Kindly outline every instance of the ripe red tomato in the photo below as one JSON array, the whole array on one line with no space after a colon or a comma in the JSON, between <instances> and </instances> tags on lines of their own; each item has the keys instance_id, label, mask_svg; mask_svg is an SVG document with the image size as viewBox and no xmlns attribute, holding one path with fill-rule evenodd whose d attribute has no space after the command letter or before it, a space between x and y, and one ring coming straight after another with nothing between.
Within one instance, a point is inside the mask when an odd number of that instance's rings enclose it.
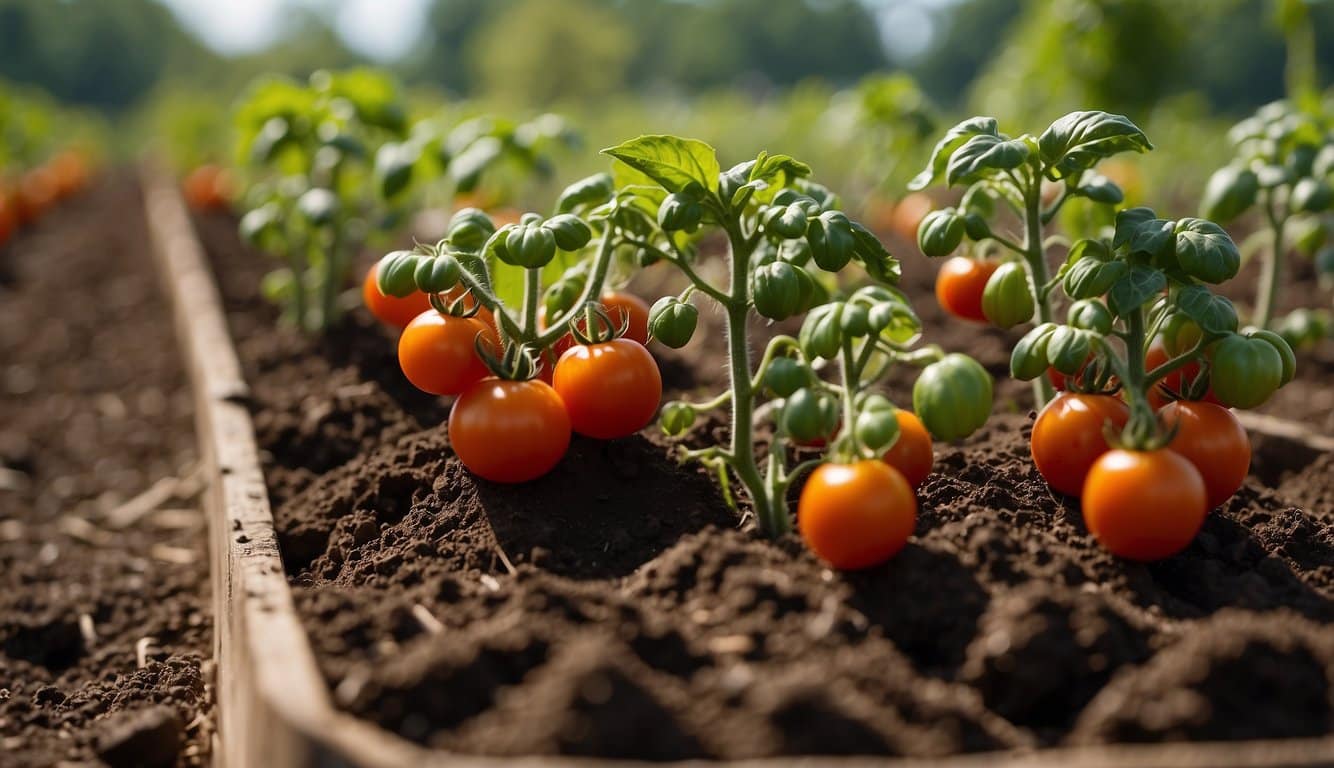
<instances>
[{"instance_id":1,"label":"ripe red tomato","mask_svg":"<svg viewBox=\"0 0 1334 768\"><path fill-rule=\"evenodd\" d=\"M4 189L0 187L0 246L4 245L14 234L17 230L19 225L17 208Z\"/></svg>"},{"instance_id":2,"label":"ripe red tomato","mask_svg":"<svg viewBox=\"0 0 1334 768\"><path fill-rule=\"evenodd\" d=\"M376 318L387 325L401 329L407 326L422 313L432 309L428 295L418 290L402 298L382 294L377 286L376 275L376 267L372 266L363 279L362 294L364 304Z\"/></svg>"},{"instance_id":3,"label":"ripe red tomato","mask_svg":"<svg viewBox=\"0 0 1334 768\"><path fill-rule=\"evenodd\" d=\"M438 395L457 395L490 373L476 351L475 342L480 335L493 345L498 346L496 332L481 319L449 316L432 309L422 313L405 328L398 342L398 358L404 374L413 385L426 392Z\"/></svg>"},{"instance_id":4,"label":"ripe red tomato","mask_svg":"<svg viewBox=\"0 0 1334 768\"><path fill-rule=\"evenodd\" d=\"M954 316L971 321L983 323L987 322L982 306L983 291L989 279L999 266L1000 262L975 260L957 256L949 259L942 265L937 277L935 289L937 298L942 308Z\"/></svg>"},{"instance_id":5,"label":"ripe red tomato","mask_svg":"<svg viewBox=\"0 0 1334 768\"><path fill-rule=\"evenodd\" d=\"M1245 429L1229 409L1207 402L1178 401L1168 405L1159 412L1164 425L1176 425L1177 433L1168 448L1186 458L1200 472L1206 487L1206 502L1210 510L1227 501L1241 486L1249 469L1251 454L1249 439Z\"/></svg>"},{"instance_id":6,"label":"ripe red tomato","mask_svg":"<svg viewBox=\"0 0 1334 768\"><path fill-rule=\"evenodd\" d=\"M798 504L797 523L802 538L815 554L836 568L846 570L862 569L885 562L904 547L915 526L917 503L910 485L901 472L882 461L864 460L849 464L823 464L813 471L802 491Z\"/></svg>"},{"instance_id":7,"label":"ripe red tomato","mask_svg":"<svg viewBox=\"0 0 1334 768\"><path fill-rule=\"evenodd\" d=\"M520 483L542 476L555 467L567 451L571 437L570 421L560 397L549 385L537 380L513 381L489 377L473 384L453 404L448 422L449 437L455 453L470 472L490 481L502 483Z\"/></svg>"},{"instance_id":8,"label":"ripe red tomato","mask_svg":"<svg viewBox=\"0 0 1334 768\"><path fill-rule=\"evenodd\" d=\"M1129 417L1129 408L1117 398L1107 395L1062 393L1045 406L1034 424L1031 437L1031 452L1035 465L1046 481L1055 491L1078 497L1084 487L1089 469L1109 448L1104 436L1104 425L1109 422L1117 429L1123 428Z\"/></svg>"},{"instance_id":9,"label":"ripe red tomato","mask_svg":"<svg viewBox=\"0 0 1334 768\"><path fill-rule=\"evenodd\" d=\"M590 345L576 345L562 354L555 368L553 386L564 402L573 430L585 436L601 439L624 437L637 432L650 422L659 405L662 391L661 376L656 362L643 345L625 338Z\"/></svg>"},{"instance_id":10,"label":"ripe red tomato","mask_svg":"<svg viewBox=\"0 0 1334 768\"><path fill-rule=\"evenodd\" d=\"M1200 474L1188 460L1172 450L1134 451L1116 449L1103 454L1090 470L1082 496L1083 514L1088 531L1104 546L1119 557L1141 561L1157 560L1175 554L1187 546L1199 530L1207 513L1205 483Z\"/></svg>"},{"instance_id":11,"label":"ripe red tomato","mask_svg":"<svg viewBox=\"0 0 1334 768\"><path fill-rule=\"evenodd\" d=\"M884 461L901 472L914 490L920 487L930 473L933 465L933 445L929 433L916 415L903 409L897 409L895 413L899 427L899 438L884 456Z\"/></svg>"}]
</instances>

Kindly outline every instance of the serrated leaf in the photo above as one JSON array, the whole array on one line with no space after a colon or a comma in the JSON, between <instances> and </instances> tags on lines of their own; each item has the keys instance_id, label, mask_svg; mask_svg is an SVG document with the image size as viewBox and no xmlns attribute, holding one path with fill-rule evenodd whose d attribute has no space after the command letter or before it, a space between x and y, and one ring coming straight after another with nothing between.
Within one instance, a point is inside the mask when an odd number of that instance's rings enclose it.
<instances>
[{"instance_id":1,"label":"serrated leaf","mask_svg":"<svg viewBox=\"0 0 1334 768\"><path fill-rule=\"evenodd\" d=\"M1238 316L1234 306L1228 299L1211 293L1202 285L1187 285L1178 289L1176 296L1176 308L1193 320L1207 333L1219 335L1235 332L1238 326Z\"/></svg>"},{"instance_id":2,"label":"serrated leaf","mask_svg":"<svg viewBox=\"0 0 1334 768\"><path fill-rule=\"evenodd\" d=\"M1153 148L1142 130L1126 117L1099 111L1077 111L1056 120L1039 138L1041 158L1049 166L1051 175L1056 179L1071 176L1093 167L1099 161L1116 154L1127 151L1145 152Z\"/></svg>"},{"instance_id":3,"label":"serrated leaf","mask_svg":"<svg viewBox=\"0 0 1334 768\"><path fill-rule=\"evenodd\" d=\"M1115 314L1121 316L1131 313L1154 297L1166 287L1166 277L1161 271L1144 265L1132 265L1109 289L1107 295L1108 308Z\"/></svg>"},{"instance_id":4,"label":"serrated leaf","mask_svg":"<svg viewBox=\"0 0 1334 768\"><path fill-rule=\"evenodd\" d=\"M972 137L980 135L999 137L997 120L992 117L976 116L961 122L950 129L936 145L925 169L910 181L907 187L911 190L920 190L930 185L944 174L951 158L955 151Z\"/></svg>"},{"instance_id":5,"label":"serrated leaf","mask_svg":"<svg viewBox=\"0 0 1334 768\"><path fill-rule=\"evenodd\" d=\"M1028 145L1022 139L1006 139L989 135L979 135L969 139L952 154L947 166L947 183L952 185L961 181L973 181L986 170L1009 170L1020 166L1027 160L1030 151Z\"/></svg>"},{"instance_id":6,"label":"serrated leaf","mask_svg":"<svg viewBox=\"0 0 1334 768\"><path fill-rule=\"evenodd\" d=\"M680 192L692 185L697 185L712 192L717 189L718 177L721 170L714 148L705 142L666 135L645 135L601 151L645 174L670 192Z\"/></svg>"}]
</instances>

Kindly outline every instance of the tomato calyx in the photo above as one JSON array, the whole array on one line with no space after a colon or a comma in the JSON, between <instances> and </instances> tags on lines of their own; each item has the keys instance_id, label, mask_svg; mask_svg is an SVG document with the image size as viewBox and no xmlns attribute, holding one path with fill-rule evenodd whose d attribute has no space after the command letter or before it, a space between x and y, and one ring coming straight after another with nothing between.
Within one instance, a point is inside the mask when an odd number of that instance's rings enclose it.
<instances>
[{"instance_id":1,"label":"tomato calyx","mask_svg":"<svg viewBox=\"0 0 1334 768\"><path fill-rule=\"evenodd\" d=\"M464 291L452 298L443 293L429 293L428 296L431 307L436 311L443 315L461 318L471 318L477 316L482 308L482 304L473 297L471 291Z\"/></svg>"},{"instance_id":2,"label":"tomato calyx","mask_svg":"<svg viewBox=\"0 0 1334 768\"><path fill-rule=\"evenodd\" d=\"M589 301L581 308L582 322L573 317L568 322L569 332L577 343L585 346L608 342L624 336L629 329L630 317L623 315L619 324L614 321L605 307L599 302Z\"/></svg>"},{"instance_id":3,"label":"tomato calyx","mask_svg":"<svg viewBox=\"0 0 1334 768\"><path fill-rule=\"evenodd\" d=\"M543 364L540 352L530 345L507 340L501 340L501 348L498 352L483 334L479 334L474 342L476 352L486 366L496 378L509 381L526 381L536 378L543 371Z\"/></svg>"}]
</instances>

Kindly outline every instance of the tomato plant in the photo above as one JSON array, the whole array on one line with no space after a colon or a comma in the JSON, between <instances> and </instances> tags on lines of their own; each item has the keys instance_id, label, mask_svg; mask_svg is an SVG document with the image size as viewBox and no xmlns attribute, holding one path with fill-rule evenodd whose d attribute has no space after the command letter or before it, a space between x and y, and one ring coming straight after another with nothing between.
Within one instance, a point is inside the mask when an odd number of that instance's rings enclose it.
<instances>
[{"instance_id":1,"label":"tomato plant","mask_svg":"<svg viewBox=\"0 0 1334 768\"><path fill-rule=\"evenodd\" d=\"M1181 374L1176 394L1195 401L1211 388L1224 407L1255 407L1295 375L1295 356L1280 335L1266 331L1238 332L1237 312L1228 300L1207 289L1236 275L1241 261L1237 247L1218 225L1202 219L1163 220L1145 207L1118 212L1109 238L1077 241L1056 277L1061 288L1074 303L1066 324L1043 323L1018 341L1011 356L1011 371L1019 380L1041 377L1049 366L1075 379L1083 390L1106 393L1121 391L1127 410L1123 421L1115 401L1100 395L1095 416L1090 396L1062 395L1040 417L1033 434L1033 458L1053 488L1069 494L1082 493L1090 530L1116 552L1143 559L1168 555L1184 546L1223 486L1233 493L1236 459L1217 469L1221 478L1206 497L1200 472L1183 459L1190 472L1177 472L1178 455L1164 450L1184 425L1183 451L1207 454L1199 420L1181 416L1166 424L1158 419L1154 397L1163 381ZM1172 512L1175 523L1148 523L1135 508L1136 486L1115 487L1120 482L1160 466L1174 480L1200 489L1197 510L1194 492L1171 497L1166 480L1144 485L1144 508L1155 508L1162 498L1192 505ZM1171 412L1190 415L1213 405L1182 401ZM1083 411L1071 410L1074 403L1084 403ZM1193 365L1198 373L1182 375Z\"/></svg>"},{"instance_id":2,"label":"tomato plant","mask_svg":"<svg viewBox=\"0 0 1334 768\"><path fill-rule=\"evenodd\" d=\"M1235 147L1235 157L1210 177L1201 202L1201 214L1225 224L1253 209L1261 211L1264 227L1242 245L1246 253L1259 252L1262 263L1251 320L1256 327L1282 331L1292 346L1308 346L1327 336L1331 326L1329 310L1301 310L1286 318L1275 317L1280 298L1283 262L1290 247L1312 259L1326 282L1334 279L1334 220L1334 122L1318 103L1303 108L1282 100L1265 106L1233 127L1228 135Z\"/></svg>"},{"instance_id":3,"label":"tomato plant","mask_svg":"<svg viewBox=\"0 0 1334 768\"><path fill-rule=\"evenodd\" d=\"M918 245L927 256L949 256L966 241L1009 251L1022 275L1012 269L985 286L990 294L986 312L981 302L965 304L970 319L991 321L1006 327L1033 319L1042 324L1053 320L1050 296L1057 283L1049 277L1047 227L1065 204L1076 199L1109 211L1124 198L1120 187L1094 169L1100 161L1125 151L1145 152L1153 148L1144 133L1127 118L1095 110L1070 113L1051 124L1039 137L1026 134L1015 138L1000 132L996 118L975 116L951 128L936 146L926 168L909 183L910 189L922 189L940 181L968 186L959 205L936 210L923 219L918 230ZM1046 377L1033 377L1036 403L1041 406L1051 398L1053 392ZM1004 230L1003 210L1018 222L1020 234ZM1044 181L1058 184L1044 200Z\"/></svg>"},{"instance_id":4,"label":"tomato plant","mask_svg":"<svg viewBox=\"0 0 1334 768\"><path fill-rule=\"evenodd\" d=\"M879 461L863 460L850 464L830 463L821 465L811 473L802 492L798 507L798 527L802 538L817 556L839 569L862 569L884 562L903 548L915 526L917 503L910 484L897 469Z\"/></svg>"}]
</instances>

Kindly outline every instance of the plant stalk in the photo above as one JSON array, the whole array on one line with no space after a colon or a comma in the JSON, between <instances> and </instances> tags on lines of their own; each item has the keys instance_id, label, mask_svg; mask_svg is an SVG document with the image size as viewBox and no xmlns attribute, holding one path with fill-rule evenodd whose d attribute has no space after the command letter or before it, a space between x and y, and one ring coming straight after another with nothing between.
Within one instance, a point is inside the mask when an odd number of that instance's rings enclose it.
<instances>
[{"instance_id":1,"label":"plant stalk","mask_svg":"<svg viewBox=\"0 0 1334 768\"><path fill-rule=\"evenodd\" d=\"M1025 237L1023 245L1024 258L1028 265L1030 287L1037 309L1037 324L1052 322L1051 296L1042 288L1049 280L1049 273L1046 261L1042 233L1041 186L1039 177L1025 191ZM1054 388L1046 376L1042 375L1033 380L1033 389L1036 409L1041 410L1054 396Z\"/></svg>"},{"instance_id":2,"label":"plant stalk","mask_svg":"<svg viewBox=\"0 0 1334 768\"><path fill-rule=\"evenodd\" d=\"M1285 220L1277 215L1271 200L1266 209L1272 235L1272 243L1270 248L1264 252L1260 280L1257 293L1257 302L1253 321L1256 326L1263 329L1271 326L1277 302L1282 267Z\"/></svg>"}]
</instances>

